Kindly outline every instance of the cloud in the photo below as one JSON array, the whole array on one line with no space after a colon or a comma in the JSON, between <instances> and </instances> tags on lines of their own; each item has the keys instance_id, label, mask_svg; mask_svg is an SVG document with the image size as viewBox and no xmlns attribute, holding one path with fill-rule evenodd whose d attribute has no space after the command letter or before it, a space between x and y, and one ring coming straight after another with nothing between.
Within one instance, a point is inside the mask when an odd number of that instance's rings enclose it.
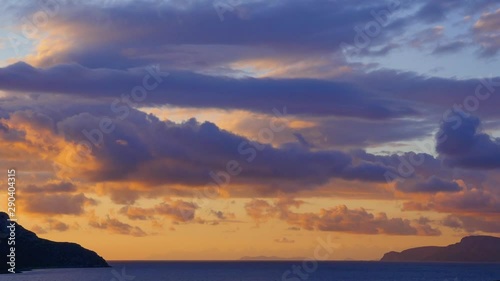
<instances>
[{"instance_id":1,"label":"cloud","mask_svg":"<svg viewBox=\"0 0 500 281\"><path fill-rule=\"evenodd\" d=\"M108 194L113 202L117 204L126 205L133 204L136 200L140 198L140 195L141 191L139 190L135 190L135 189L124 186L113 186L104 188L103 193Z\"/></svg>"},{"instance_id":2,"label":"cloud","mask_svg":"<svg viewBox=\"0 0 500 281\"><path fill-rule=\"evenodd\" d=\"M83 214L85 206L91 205L95 205L98 203L95 200L87 197L82 193L78 194L45 194L23 195L23 200L30 203L25 206L27 212L54 215L79 215Z\"/></svg>"},{"instance_id":3,"label":"cloud","mask_svg":"<svg viewBox=\"0 0 500 281\"><path fill-rule=\"evenodd\" d=\"M453 120L458 122L443 122L437 137L440 141L436 147L437 152L442 156L445 163L453 167L457 167L473 169L494 169L500 167L500 141L484 133L480 133L480 119L471 116L463 118L457 114Z\"/></svg>"},{"instance_id":4,"label":"cloud","mask_svg":"<svg viewBox=\"0 0 500 281\"><path fill-rule=\"evenodd\" d=\"M410 220L399 218L388 218L385 213L371 214L362 208L358 209L348 209L345 205L341 205L326 209L322 209L317 213L299 213L289 210L293 206L297 208L304 202L288 198L279 198L272 204L264 200L258 199L254 199L246 204L245 207L247 214L258 223L262 223L268 220L277 218L286 222L291 225L309 230L331 231L364 234L410 235L417 235L432 236L442 234L439 230L431 227L427 221L420 220L412 223Z\"/></svg>"},{"instance_id":5,"label":"cloud","mask_svg":"<svg viewBox=\"0 0 500 281\"><path fill-rule=\"evenodd\" d=\"M500 49L500 34L498 34L498 27L500 24L500 9L497 9L495 12L483 13L474 25L473 33L476 39L480 45L481 50L481 54L486 57L491 57L496 55Z\"/></svg>"},{"instance_id":6,"label":"cloud","mask_svg":"<svg viewBox=\"0 0 500 281\"><path fill-rule=\"evenodd\" d=\"M489 214L500 213L500 202L498 194L495 189L489 190L485 188L481 189L477 188L468 188L456 193L444 194L437 194L433 200L434 208L439 211L443 212L464 213Z\"/></svg>"},{"instance_id":7,"label":"cloud","mask_svg":"<svg viewBox=\"0 0 500 281\"><path fill-rule=\"evenodd\" d=\"M113 117L114 130L108 134L102 133L102 140L95 146L91 143L92 152L75 164L76 169L60 170L56 165L56 172L80 183L97 184L95 191L100 196L109 196L115 204L131 205L141 197L172 196L193 197L206 186L231 196L275 196L280 192L287 194L298 194L302 192L329 194L347 194L354 198L373 196L394 197L385 186L387 171L398 174L400 169L406 171L407 167L403 167L403 160L422 162L422 165L410 165L413 169L403 184L396 186L400 191L434 193L444 191L461 191L455 187L459 181L478 186L487 184L488 175L477 171L472 173L462 169L453 169L443 164L441 159L425 153L408 153L387 155L376 155L360 150L346 152L330 149L313 149L296 145L274 146L252 142L248 139L221 129L211 122L200 123L195 120L178 123L160 120L154 116L130 108L128 117L124 119ZM25 101L23 110L19 111L6 106L4 110L13 111L8 119L1 120L9 129L24 132L26 142L17 153L24 153L27 148L41 154L35 158L62 160L64 153L75 156L73 151L66 150L82 141L89 141L82 132L97 130L103 117L110 117L106 103L97 102L87 103L47 103L40 97L34 106ZM227 163L231 160L237 161L243 170L236 176L227 176ZM137 213L130 213L131 217L145 219L157 214L149 209L142 213L136 208ZM452 203L447 203L446 207L435 204L438 211L452 209ZM343 181L342 185L334 184L334 180ZM78 213L78 209L63 212ZM245 150L242 155L239 151L239 147ZM36 200L34 196L28 200Z\"/></svg>"},{"instance_id":8,"label":"cloud","mask_svg":"<svg viewBox=\"0 0 500 281\"><path fill-rule=\"evenodd\" d=\"M298 130L304 139L309 142L312 146L320 148L329 147L337 147L344 146L357 148L399 141L404 141L431 136L435 128L435 123L430 120L426 121L403 120L399 119L391 119L380 122L376 120L338 118L334 117L330 118L325 117L318 121L317 118L304 119L314 121L314 125L309 126ZM371 134L365 134L369 130Z\"/></svg>"},{"instance_id":9,"label":"cloud","mask_svg":"<svg viewBox=\"0 0 500 281\"><path fill-rule=\"evenodd\" d=\"M15 130L11 128L5 124L0 123L0 138L3 142L11 144L13 143L22 142L22 141L25 137L25 136L22 131Z\"/></svg>"},{"instance_id":10,"label":"cloud","mask_svg":"<svg viewBox=\"0 0 500 281\"><path fill-rule=\"evenodd\" d=\"M169 71L168 75L157 68L136 69L130 70L90 69L75 65L59 65L44 69L34 68L22 62L0 69L0 89L46 93L58 93L67 97L108 99L108 111L113 103L113 113L123 116L128 112L125 107L170 105L179 107L200 108L238 109L271 115L273 107L281 110L285 106L289 115L307 117L353 117L357 119L323 120L325 126L339 129L342 124L344 129L349 125L365 128L371 125L379 127L390 135L406 139L418 136L417 132L412 132L405 129L404 123L413 124L418 127L420 133L428 133L457 100L464 100L476 92L485 97L493 92L498 85L498 76L487 80L426 77L414 73L383 70L366 73L353 73L336 79L274 78L234 78L201 74L190 72ZM143 79L148 77L150 84L156 81L151 73L160 75L161 82L139 102L131 98L131 90L143 84ZM487 103L481 103L481 115L487 117L499 117L496 107L500 105L493 98ZM424 113L428 116L424 123L399 118L412 116L423 116ZM375 140L384 138L382 134L373 136ZM381 121L390 122L391 126L383 126ZM307 101L308 107L302 106ZM334 121L341 122L337 126Z\"/></svg>"},{"instance_id":11,"label":"cloud","mask_svg":"<svg viewBox=\"0 0 500 281\"><path fill-rule=\"evenodd\" d=\"M450 42L442 45L438 45L432 52L432 54L436 55L447 54L455 53L461 50L468 45L465 42L461 41L453 41L455 42Z\"/></svg>"},{"instance_id":12,"label":"cloud","mask_svg":"<svg viewBox=\"0 0 500 281\"><path fill-rule=\"evenodd\" d=\"M183 222L192 221L195 217L195 212L198 207L196 204L179 200L177 200L169 204L163 203L159 205L155 208L157 214L169 217L174 221L179 222Z\"/></svg>"},{"instance_id":13,"label":"cloud","mask_svg":"<svg viewBox=\"0 0 500 281\"><path fill-rule=\"evenodd\" d=\"M70 229L69 225L63 222L51 218L47 218L44 222L43 226L37 225L33 225L35 226L31 227L32 231L39 235L44 234L46 234L52 231L63 232L64 232Z\"/></svg>"},{"instance_id":14,"label":"cloud","mask_svg":"<svg viewBox=\"0 0 500 281\"><path fill-rule=\"evenodd\" d=\"M402 207L402 211L417 211L415 212L429 211L443 213L450 213L459 216L483 216L487 217L496 216L500 211L500 195L496 189L494 183L489 183L487 184L483 184L478 187L468 186L464 186L460 191L452 192L446 192L430 193L415 199L412 201L405 201Z\"/></svg>"},{"instance_id":15,"label":"cloud","mask_svg":"<svg viewBox=\"0 0 500 281\"><path fill-rule=\"evenodd\" d=\"M376 215L371 214L363 209L350 210L344 205L328 209L323 209L317 214L290 214L287 221L292 224L298 225L303 228L309 230L334 231L342 232L366 234L408 235L440 235L440 232L426 224L412 224L409 220L400 218L388 218L385 213L380 213Z\"/></svg>"},{"instance_id":16,"label":"cloud","mask_svg":"<svg viewBox=\"0 0 500 281\"><path fill-rule=\"evenodd\" d=\"M287 3L272 3L265 1L238 1L234 8L228 9L210 1L162 2L158 5L151 5L150 1L129 1L107 5L98 2L86 3L61 4L56 17L52 17L37 30L45 35L36 48L37 54L29 56L29 60L40 66L49 66L58 64L77 63L92 68L105 68L126 69L158 62L167 64L179 69L192 69L203 70L210 69L227 70L232 64L241 60L276 57L303 58L305 54L317 54L326 57L341 53L341 43L354 44L358 29L366 30L370 23L378 23L383 30L370 39L369 46L362 49L362 54L377 55L385 54L396 45L392 39L404 35L413 27L441 21L456 11L471 15L496 3L484 0L458 4L451 1L385 1L377 2L320 0L312 2L300 0ZM13 28L21 29L25 22L18 20L25 16L29 18L40 7L27 2L11 9L17 14ZM298 24L296 18L309 18ZM276 27L269 30L268 26Z\"/></svg>"},{"instance_id":17,"label":"cloud","mask_svg":"<svg viewBox=\"0 0 500 281\"><path fill-rule=\"evenodd\" d=\"M433 209L433 204L428 204L417 202L409 201L405 201L407 202L403 202L402 211L428 211Z\"/></svg>"},{"instance_id":18,"label":"cloud","mask_svg":"<svg viewBox=\"0 0 500 281\"><path fill-rule=\"evenodd\" d=\"M277 211L276 208L265 200L259 199L254 199L249 202L245 204L245 209L248 216L250 217L258 224L262 223L267 221L275 216Z\"/></svg>"},{"instance_id":19,"label":"cloud","mask_svg":"<svg viewBox=\"0 0 500 281\"><path fill-rule=\"evenodd\" d=\"M137 100L131 98L131 90L143 85L145 80L154 88L140 103L141 106L173 105L183 107L234 109L240 109L270 114L273 108L281 109L286 106L288 112L295 115L336 116L345 116L374 119L383 119L417 115L416 111L404 104L379 97L366 90L360 91L348 83L313 79L236 78L211 76L189 72L165 72L156 68L148 68L142 71L136 69L128 71L105 69L89 69L75 64L59 65L44 69L34 68L27 64L20 62L0 69L0 89L15 91L34 91L38 93L56 93L94 98L102 98L106 97L116 99L115 110L121 113L121 105L135 106ZM307 101L308 107L302 106Z\"/></svg>"},{"instance_id":20,"label":"cloud","mask_svg":"<svg viewBox=\"0 0 500 281\"><path fill-rule=\"evenodd\" d=\"M219 186L231 193L247 196L254 194L274 194L278 191L291 192L314 188L336 178L366 182L385 182L384 173L392 168L369 160L355 162L351 154L337 150L313 150L291 146L274 147L265 139L261 142L256 142L224 130L209 122L200 123L193 119L180 123L162 120L131 108L126 119L110 116L106 109L107 103L48 104L41 107L35 106L30 110L15 111L7 121L9 126L28 133L25 147L38 152L42 158L55 160L58 165L54 167L59 175L85 182L110 184L98 188L99 192L109 195L114 202L120 204L131 204L141 196L166 194L193 195L189 187L200 189L208 185ZM239 174L228 177L227 166L230 160L242 169ZM101 122L105 119L111 123L114 129L106 133L101 130ZM243 187L256 184L259 188L249 189ZM180 185L184 185L184 189L176 189ZM166 184L172 185L167 189Z\"/></svg>"},{"instance_id":21,"label":"cloud","mask_svg":"<svg viewBox=\"0 0 500 281\"><path fill-rule=\"evenodd\" d=\"M481 231L479 232L494 233L500 233L500 223L498 215L491 216L485 217L469 216L457 215L448 215L442 222L443 225L457 230L464 230L470 233Z\"/></svg>"},{"instance_id":22,"label":"cloud","mask_svg":"<svg viewBox=\"0 0 500 281\"><path fill-rule=\"evenodd\" d=\"M120 209L119 213L125 215L128 219L133 220L149 220L154 218L154 214L152 210L144 208L131 206L125 206Z\"/></svg>"},{"instance_id":23,"label":"cloud","mask_svg":"<svg viewBox=\"0 0 500 281\"><path fill-rule=\"evenodd\" d=\"M274 242L279 243L287 243L285 244L295 243L295 240L289 239L285 237L284 237L280 239L275 239Z\"/></svg>"},{"instance_id":24,"label":"cloud","mask_svg":"<svg viewBox=\"0 0 500 281\"><path fill-rule=\"evenodd\" d=\"M481 183L480 173L468 173L465 171L456 171L455 173L447 166L442 164L442 160L430 154L417 151L433 149L433 143L428 146L420 147L411 147L418 152L410 151L408 152L394 153L383 155L375 155L367 153L362 150L357 150L350 152L354 157L355 161L365 161L374 163L378 163L389 168L391 172L385 174L389 182L398 181L396 185L396 189L406 192L417 192L421 189L427 189L426 192L431 192L428 186L433 178L439 178L443 181L452 182L456 179L461 179L468 182L475 183ZM437 179L433 181L437 184ZM441 183L441 188L443 187L443 183ZM436 188L436 192L440 191ZM425 184L427 181L427 187Z\"/></svg>"},{"instance_id":25,"label":"cloud","mask_svg":"<svg viewBox=\"0 0 500 281\"><path fill-rule=\"evenodd\" d=\"M147 235L141 228L137 226L133 226L126 223L120 221L114 218L107 217L106 219L93 218L89 221L89 225L94 228L105 230L109 231L110 233L126 235L129 235L137 237L142 237Z\"/></svg>"},{"instance_id":26,"label":"cloud","mask_svg":"<svg viewBox=\"0 0 500 281\"><path fill-rule=\"evenodd\" d=\"M488 229L486 223L471 221L469 216L491 216L499 210L497 186L500 151L499 140L483 132L479 120L490 130L500 115L498 99L481 100L478 118L448 115L450 107L456 112L456 101L467 101L472 94L497 92L499 76L487 79L433 77L412 72L385 69L385 64L353 62L343 56L341 44L355 42L359 31L383 16L391 1L295 1L280 3L259 0L241 2L234 10L225 12L221 21L212 1L168 1L153 7L148 1L101 3L65 2L59 13L40 28L34 52L20 62L0 68L0 155L9 165L20 167L30 176L23 195L27 212L54 215L83 215L89 205L98 204L93 195L107 197L120 208L118 215L133 221L168 220L175 224L192 223L214 225L230 221L235 214L208 208L210 220L198 217L201 206L191 202L205 187L229 197L280 197L274 201L255 199L245 205L245 211L258 225L270 220L282 220L295 229L371 234L408 235L440 235L429 219L390 218L385 214L339 205L312 212L299 212L304 201L278 195L330 196L337 195L353 198L403 198L405 211L429 211L456 214L455 225L468 229ZM404 0L383 28L358 54L379 60L400 51L408 44L420 51L432 52L434 60L450 53L463 53L465 48L477 43L483 56L493 56L498 53L498 11L483 12L497 2L481 0L459 4L455 1ZM224 119L239 120L238 111L249 115L246 135L218 124L191 119L185 114L180 122L168 115L169 109L192 110L199 120L212 118L211 111L223 112ZM142 229L112 218L93 218L91 226L117 233L139 236L147 235ZM302 127L285 124L286 129L270 141L250 135L268 127L270 121L288 122L287 115ZM447 140L425 152L412 144L431 136L440 121ZM28 0L8 8L17 15L11 30L22 30L23 22L16 22L40 8ZM473 22L436 24L459 15L477 20L467 33L451 38L445 36ZM186 199L145 206L133 205L141 198L158 198L164 196ZM145 81L155 85L140 102L129 97ZM164 111L167 120L142 112L147 107ZM386 182L388 171L405 180L395 184ZM405 152L369 154L365 149L380 151L386 147ZM233 175L227 168L235 163L241 171ZM64 223L52 222L54 230L65 230ZM102 121L109 123L110 132L102 132ZM273 117L273 108L283 112L284 117ZM256 122L257 114L264 122Z\"/></svg>"},{"instance_id":27,"label":"cloud","mask_svg":"<svg viewBox=\"0 0 500 281\"><path fill-rule=\"evenodd\" d=\"M384 46L376 47L370 47L362 48L359 53L358 55L361 56L382 57L387 55L393 51L400 48L401 47L399 44L395 43L389 43Z\"/></svg>"},{"instance_id":28,"label":"cloud","mask_svg":"<svg viewBox=\"0 0 500 281\"><path fill-rule=\"evenodd\" d=\"M489 7L495 5L495 1L485 0L473 1L469 1L465 3L459 3L455 1L451 0L435 1L429 0L431 1L412 1L417 5L422 4L414 15L414 19L421 23L434 23L442 21L446 19L450 15L459 11L466 14L475 14Z\"/></svg>"},{"instance_id":29,"label":"cloud","mask_svg":"<svg viewBox=\"0 0 500 281\"><path fill-rule=\"evenodd\" d=\"M196 211L199 207L195 204L190 202L187 202L180 200L169 202L163 202L151 208L145 208L130 206L126 206L121 208L119 213L126 215L129 219L134 220L146 220L153 219L157 216L162 216L170 218L173 222L177 223L186 222L190 222L195 220L195 215Z\"/></svg>"},{"instance_id":30,"label":"cloud","mask_svg":"<svg viewBox=\"0 0 500 281\"><path fill-rule=\"evenodd\" d=\"M235 219L235 215L234 213L219 211L211 210L210 213L218 219L224 221L226 221L230 219Z\"/></svg>"},{"instance_id":31,"label":"cloud","mask_svg":"<svg viewBox=\"0 0 500 281\"><path fill-rule=\"evenodd\" d=\"M37 234L40 235L48 233L48 231L42 227L38 225L34 225L31 229Z\"/></svg>"},{"instance_id":32,"label":"cloud","mask_svg":"<svg viewBox=\"0 0 500 281\"><path fill-rule=\"evenodd\" d=\"M70 182L60 181L62 182L58 182L48 183L41 186L33 185L29 185L24 188L23 188L22 192L25 193L50 193L69 192L73 192L77 191L77 187L72 183Z\"/></svg>"},{"instance_id":33,"label":"cloud","mask_svg":"<svg viewBox=\"0 0 500 281\"><path fill-rule=\"evenodd\" d=\"M411 46L417 48L421 48L428 45L433 44L437 41L442 38L444 33L442 32L446 29L442 26L438 25L433 27L424 29L416 33L414 37L409 42Z\"/></svg>"},{"instance_id":34,"label":"cloud","mask_svg":"<svg viewBox=\"0 0 500 281\"><path fill-rule=\"evenodd\" d=\"M48 224L48 228L51 230L55 230L61 232L67 231L69 229L69 225L63 222L57 220L51 219L47 219L46 221Z\"/></svg>"},{"instance_id":35,"label":"cloud","mask_svg":"<svg viewBox=\"0 0 500 281\"><path fill-rule=\"evenodd\" d=\"M387 99L397 99L401 102L404 101L409 106L425 105L425 108L418 108L419 116L426 116L425 120L433 122L434 124L440 121L451 119L453 114L480 114L481 118L489 118L498 117L500 113L496 109L499 105L499 100L492 97L500 85L500 77L491 75L484 78L469 79L465 78L445 78L422 75L414 72L408 72L393 70L379 70L366 73L354 73L344 76L339 80L357 85L362 89L367 89L376 90L380 95ZM478 107L469 99L478 98L479 105ZM362 85L358 81L363 81Z\"/></svg>"},{"instance_id":36,"label":"cloud","mask_svg":"<svg viewBox=\"0 0 500 281\"><path fill-rule=\"evenodd\" d=\"M418 182L414 184L400 183L397 184L397 189L404 192L410 193L415 192L413 193L424 192L430 193L443 192L456 192L461 190L461 188L456 182L443 180L435 176L431 176L427 181L423 182Z\"/></svg>"},{"instance_id":37,"label":"cloud","mask_svg":"<svg viewBox=\"0 0 500 281\"><path fill-rule=\"evenodd\" d=\"M416 18L417 17L427 23L434 23L445 19L447 12L452 8L459 6L457 2L451 1L443 1L437 2L433 1L429 1L424 4L416 14Z\"/></svg>"},{"instance_id":38,"label":"cloud","mask_svg":"<svg viewBox=\"0 0 500 281\"><path fill-rule=\"evenodd\" d=\"M38 54L31 59L39 65L46 65L74 62L93 68L111 67L124 69L161 60L180 67L188 64L192 69L204 65L213 65L228 63L234 60L234 50L226 52L227 47L237 47L238 58L250 58L271 52L280 55L284 54L291 56L296 54L317 52L329 54L339 50L341 42L352 43L356 34L355 26L364 26L375 19L371 11L379 12L383 17L390 7L399 8L398 2L370 3L359 1L330 1L320 0L313 3L306 1L295 1L288 3L270 3L266 1L240 1L236 10L218 15L219 6L210 1L188 1L184 4L165 2L157 6L144 1L123 3L104 7L97 5L74 5L61 7L57 16L50 19L44 29L49 35L37 47ZM385 32L374 38L372 45L389 35L390 31L398 31L404 28L404 24L385 26ZM228 56L218 56L221 60L214 60L205 54L216 47ZM28 14L32 12L32 8L20 9L19 14ZM305 17L312 19L300 23L293 19ZM101 16L106 19L105 24L95 18ZM56 53L49 46L58 46ZM234 11L244 11L244 16ZM61 40L61 34L65 34L65 40ZM220 16L225 18L221 21Z\"/></svg>"}]
</instances>

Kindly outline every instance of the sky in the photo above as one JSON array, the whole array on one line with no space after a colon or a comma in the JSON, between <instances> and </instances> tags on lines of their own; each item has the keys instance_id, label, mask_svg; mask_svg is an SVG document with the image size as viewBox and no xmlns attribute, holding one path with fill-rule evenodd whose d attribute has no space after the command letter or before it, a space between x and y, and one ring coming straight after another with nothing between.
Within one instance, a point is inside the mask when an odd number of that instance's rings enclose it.
<instances>
[{"instance_id":1,"label":"sky","mask_svg":"<svg viewBox=\"0 0 500 281\"><path fill-rule=\"evenodd\" d=\"M5 1L0 22L0 164L2 170L17 169L16 215L20 224L46 239L77 242L110 260L228 260L259 256L294 258L313 257L315 248L325 240L334 248L325 259L377 260L386 252L426 245L445 245L458 242L464 235L500 235L500 3L490 0L460 1L404 0L384 1L336 0L242 1L238 0L194 1L98 1L48 0L44 1ZM0 192L0 202L7 202L7 192ZM6 187L7 175L0 176L0 185Z\"/></svg>"}]
</instances>

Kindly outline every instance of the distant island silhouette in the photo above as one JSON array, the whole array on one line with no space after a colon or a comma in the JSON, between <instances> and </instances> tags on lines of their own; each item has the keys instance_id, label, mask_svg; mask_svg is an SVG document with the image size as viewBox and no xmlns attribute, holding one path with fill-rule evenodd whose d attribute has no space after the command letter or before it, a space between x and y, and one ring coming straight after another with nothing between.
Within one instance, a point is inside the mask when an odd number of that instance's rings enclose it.
<instances>
[{"instance_id":1,"label":"distant island silhouette","mask_svg":"<svg viewBox=\"0 0 500 281\"><path fill-rule=\"evenodd\" d=\"M491 236L470 236L460 239L462 240L458 243L442 247L436 246L430 246L413 248L405 250L401 252L387 252L381 259L381 261L396 262L500 262L500 238Z\"/></svg>"},{"instance_id":2,"label":"distant island silhouette","mask_svg":"<svg viewBox=\"0 0 500 281\"><path fill-rule=\"evenodd\" d=\"M245 261L292 261L303 260L307 258L301 257L294 257L288 258L284 257L272 256L243 256L245 257L241 257L240 260Z\"/></svg>"},{"instance_id":3,"label":"distant island silhouette","mask_svg":"<svg viewBox=\"0 0 500 281\"><path fill-rule=\"evenodd\" d=\"M20 225L16 223L15 240L15 269L17 272L25 270L44 268L72 268L95 267L110 267L103 258L93 251L84 248L77 243L57 242L39 238L35 233L25 229ZM9 217L5 212L0 212L0 273L8 273L9 267L7 257L10 253L10 249L12 246L8 244L8 239L11 231L7 228L10 222L8 221Z\"/></svg>"}]
</instances>

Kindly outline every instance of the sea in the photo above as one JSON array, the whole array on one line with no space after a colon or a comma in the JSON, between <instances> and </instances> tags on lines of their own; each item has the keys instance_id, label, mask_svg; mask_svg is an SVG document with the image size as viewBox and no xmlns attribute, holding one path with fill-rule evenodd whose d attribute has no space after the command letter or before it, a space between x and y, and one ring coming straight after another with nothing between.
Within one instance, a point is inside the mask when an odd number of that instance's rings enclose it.
<instances>
[{"instance_id":1,"label":"sea","mask_svg":"<svg viewBox=\"0 0 500 281\"><path fill-rule=\"evenodd\" d=\"M110 262L111 268L63 269L46 269L34 270L16 274L0 275L0 280L25 281L305 281L409 281L493 281L500 280L500 264L464 263L399 263L377 262L283 261L233 261L223 262L215 261L205 262L141 261L117 261Z\"/></svg>"}]
</instances>

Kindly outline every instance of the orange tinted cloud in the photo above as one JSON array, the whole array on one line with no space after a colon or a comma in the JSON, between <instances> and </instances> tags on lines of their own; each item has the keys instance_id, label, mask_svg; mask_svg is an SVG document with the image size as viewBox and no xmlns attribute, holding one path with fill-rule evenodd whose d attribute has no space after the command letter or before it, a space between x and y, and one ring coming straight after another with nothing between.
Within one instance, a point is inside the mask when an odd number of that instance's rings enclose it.
<instances>
[{"instance_id":1,"label":"orange tinted cloud","mask_svg":"<svg viewBox=\"0 0 500 281\"><path fill-rule=\"evenodd\" d=\"M120 211L120 213L126 215L129 219L136 220L142 220L151 219L157 216L163 216L169 218L174 222L187 222L195 220L195 211L199 208L196 204L179 200L169 202L163 202L151 208L145 208L129 206L123 207Z\"/></svg>"},{"instance_id":2,"label":"orange tinted cloud","mask_svg":"<svg viewBox=\"0 0 500 281\"><path fill-rule=\"evenodd\" d=\"M145 236L147 235L141 228L137 226L133 226L126 223L122 222L115 218L108 217L104 219L99 219L95 217L90 220L89 225L95 228L109 231L110 233L128 235L139 237Z\"/></svg>"},{"instance_id":3,"label":"orange tinted cloud","mask_svg":"<svg viewBox=\"0 0 500 281\"><path fill-rule=\"evenodd\" d=\"M385 213L371 214L362 208L356 209L349 209L345 205L341 205L334 207L321 209L318 213L300 213L289 211L292 206L298 208L303 202L288 198L284 200L280 198L271 204L264 200L255 199L247 203L245 207L248 215L254 219L258 224L274 218L286 221L289 224L308 230L335 231L342 232L366 234L410 235L441 235L440 231L431 227L426 220L411 221L407 219L397 218L388 218Z\"/></svg>"},{"instance_id":4,"label":"orange tinted cloud","mask_svg":"<svg viewBox=\"0 0 500 281\"><path fill-rule=\"evenodd\" d=\"M92 206L97 204L97 201L86 196L82 193L73 195L71 194L46 194L26 195L21 198L29 203L25 205L25 210L32 213L47 214L58 214L75 215L79 215L83 214L85 206Z\"/></svg>"}]
</instances>

